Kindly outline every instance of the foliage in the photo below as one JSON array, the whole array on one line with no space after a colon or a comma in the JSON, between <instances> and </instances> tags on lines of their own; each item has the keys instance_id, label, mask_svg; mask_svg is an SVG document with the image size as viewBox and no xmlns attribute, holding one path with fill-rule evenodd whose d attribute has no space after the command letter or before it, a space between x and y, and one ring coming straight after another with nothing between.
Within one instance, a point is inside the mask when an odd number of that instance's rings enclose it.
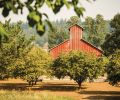
<instances>
[{"instance_id":1,"label":"foliage","mask_svg":"<svg viewBox=\"0 0 120 100\"><path fill-rule=\"evenodd\" d=\"M70 18L71 19L67 21L67 25L70 26L76 24L80 25L81 23L81 19L80 21L79 17L75 16L73 16Z\"/></svg>"},{"instance_id":2,"label":"foliage","mask_svg":"<svg viewBox=\"0 0 120 100\"><path fill-rule=\"evenodd\" d=\"M22 22L21 27L23 31L23 33L24 33L26 38L30 38L32 36L36 37L35 38L34 42L36 43L34 44L37 44L42 47L46 44L45 43L49 42L48 41L48 28L47 24L46 27L47 31L45 32L43 36L40 36L38 35L36 30L34 26L34 28L30 28L28 24L29 23L23 23Z\"/></svg>"},{"instance_id":3,"label":"foliage","mask_svg":"<svg viewBox=\"0 0 120 100\"><path fill-rule=\"evenodd\" d=\"M64 78L65 76L69 76L70 78L74 80L78 83L79 87L81 87L81 83L87 79L90 79L91 80L98 77L101 73L102 75L103 69L104 71L104 66L101 64L100 64L102 60L100 60L93 55L88 54L78 51L71 51L71 52L63 54L55 60L53 66L52 66L55 76L59 78Z\"/></svg>"},{"instance_id":4,"label":"foliage","mask_svg":"<svg viewBox=\"0 0 120 100\"><path fill-rule=\"evenodd\" d=\"M86 36L87 41L98 47L100 47L103 42L104 42L106 34L107 34L108 30L107 23L104 19L102 15L99 14L95 16L97 17L94 19L92 17L88 17L86 18L84 23L83 24L85 32L87 34L87 38Z\"/></svg>"},{"instance_id":5,"label":"foliage","mask_svg":"<svg viewBox=\"0 0 120 100\"><path fill-rule=\"evenodd\" d=\"M66 0L29 0L25 1L19 0L11 0L7 1L5 0L1 0L0 3L0 7L2 10L2 14L5 18L6 17L8 16L10 11L11 11L16 14L20 13L19 12L23 13L23 9L26 8L28 9L29 13L27 16L28 22L31 27L34 27L35 26L39 35L43 35L43 34L45 31L45 26L43 22L43 19L46 18L45 21L49 26L51 26L50 21L49 23L48 17L46 13L42 13L39 9L42 7L44 6L42 5L46 5L56 14L57 14L63 6L67 7L68 9L72 7L74 8L74 10L79 17L84 14L82 13L85 11L84 6L83 8L80 4L79 6L80 1L78 0L70 0L72 1ZM85 0L88 1L92 1L90 0Z\"/></svg>"},{"instance_id":6,"label":"foliage","mask_svg":"<svg viewBox=\"0 0 120 100\"><path fill-rule=\"evenodd\" d=\"M32 86L34 81L36 85L36 83L38 79L41 75L50 73L49 67L50 61L51 60L49 54L48 54L44 51L37 47L33 47L34 44L33 39L34 41L34 37L32 37L26 38L24 33L22 33L22 29L20 27L21 23L10 25L9 22L4 25L3 25L7 32L10 32L8 39L3 41L0 50L0 78L3 79L11 77L19 77L23 79L28 81Z\"/></svg>"},{"instance_id":7,"label":"foliage","mask_svg":"<svg viewBox=\"0 0 120 100\"><path fill-rule=\"evenodd\" d=\"M112 34L108 34L105 39L105 41L102 46L103 51L104 49L104 53L107 57L108 56L112 54L118 49L120 49L120 14L116 14L112 20L111 20L110 24L112 28Z\"/></svg>"},{"instance_id":8,"label":"foliage","mask_svg":"<svg viewBox=\"0 0 120 100\"><path fill-rule=\"evenodd\" d=\"M109 62L107 68L108 80L111 85L115 85L119 83L117 82L120 82L120 49L118 50L111 55L109 57Z\"/></svg>"},{"instance_id":9,"label":"foliage","mask_svg":"<svg viewBox=\"0 0 120 100\"><path fill-rule=\"evenodd\" d=\"M0 93L0 98L3 100L23 100L21 99L26 100L75 100L69 97L59 96L54 95L56 94L50 94L45 92L45 93L36 92L22 91L9 91L1 90Z\"/></svg>"},{"instance_id":10,"label":"foliage","mask_svg":"<svg viewBox=\"0 0 120 100\"><path fill-rule=\"evenodd\" d=\"M0 47L2 42L2 41L8 37L8 33L5 31L3 26L1 22L0 25Z\"/></svg>"},{"instance_id":11,"label":"foliage","mask_svg":"<svg viewBox=\"0 0 120 100\"><path fill-rule=\"evenodd\" d=\"M49 30L48 33L48 38L49 48L51 48L55 46L64 41L64 40L69 38L69 36L68 27L72 25L77 24L83 27L84 31L83 30L84 34L83 32L83 38L92 44L98 47L100 47L103 42L104 42L106 34L109 33L109 32L111 28L109 25L109 21L104 20L103 16L99 14L98 14L95 19L91 17L87 17L85 21L84 22L80 22L82 21L78 18L80 17L74 16L73 16L70 18L71 19L67 21L61 20L58 22L59 21L53 22L52 21L53 30Z\"/></svg>"},{"instance_id":12,"label":"foliage","mask_svg":"<svg viewBox=\"0 0 120 100\"><path fill-rule=\"evenodd\" d=\"M53 30L50 29L48 32L48 38L49 48L51 48L59 44L65 40L69 38L69 34L67 29L66 22L65 20L61 20L60 22L56 21L57 22L52 22Z\"/></svg>"},{"instance_id":13,"label":"foliage","mask_svg":"<svg viewBox=\"0 0 120 100\"><path fill-rule=\"evenodd\" d=\"M26 81L30 84L28 85L32 85L36 84L40 76L45 75L50 75L51 71L49 67L51 63L51 59L49 54L40 48L35 46L31 49L31 50L25 57L21 59L17 59L15 66L14 73L13 72L14 76L13 74L14 77L19 77L24 80L28 80Z\"/></svg>"},{"instance_id":14,"label":"foliage","mask_svg":"<svg viewBox=\"0 0 120 100\"><path fill-rule=\"evenodd\" d=\"M15 63L16 59L20 59L18 58L23 57L27 54L25 53L28 53L31 47L31 45L30 47L32 40L33 42L33 38L26 39L20 27L20 23L11 25L10 26L9 22L5 22L7 23L3 24L4 29L5 27L6 32L9 32L10 33L8 39L4 39L1 44L0 53L0 79L9 78L7 77L12 77L12 72L14 67L13 64Z\"/></svg>"}]
</instances>

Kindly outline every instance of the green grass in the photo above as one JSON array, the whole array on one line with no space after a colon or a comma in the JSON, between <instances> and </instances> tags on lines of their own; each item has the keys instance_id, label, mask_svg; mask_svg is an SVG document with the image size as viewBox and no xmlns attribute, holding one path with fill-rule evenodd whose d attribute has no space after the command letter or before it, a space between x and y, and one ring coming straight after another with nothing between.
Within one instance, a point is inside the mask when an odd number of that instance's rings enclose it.
<instances>
[{"instance_id":1,"label":"green grass","mask_svg":"<svg viewBox=\"0 0 120 100\"><path fill-rule=\"evenodd\" d=\"M0 100L75 100L69 97L59 96L53 95L46 93L37 92L23 91L14 91L0 90Z\"/></svg>"}]
</instances>

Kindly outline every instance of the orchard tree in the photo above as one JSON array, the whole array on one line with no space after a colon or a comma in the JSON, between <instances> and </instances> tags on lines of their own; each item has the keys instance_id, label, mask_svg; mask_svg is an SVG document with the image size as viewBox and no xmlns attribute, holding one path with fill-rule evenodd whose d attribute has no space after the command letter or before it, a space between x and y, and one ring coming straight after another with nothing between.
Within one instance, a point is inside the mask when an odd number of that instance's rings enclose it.
<instances>
[{"instance_id":1,"label":"orchard tree","mask_svg":"<svg viewBox=\"0 0 120 100\"><path fill-rule=\"evenodd\" d=\"M20 27L20 23L15 24L11 25L10 24L9 22L4 23L6 24L2 24L2 25L9 34L8 38L6 39L2 39L0 51L0 79L4 79L10 77L12 77L12 73L14 68L14 64L16 61L16 59L23 57L28 53L31 48L32 44L31 46L31 43L34 39L32 37L28 39L26 39L24 34L23 34L21 29Z\"/></svg>"},{"instance_id":2,"label":"orchard tree","mask_svg":"<svg viewBox=\"0 0 120 100\"><path fill-rule=\"evenodd\" d=\"M45 22L48 23L49 26L51 26L49 21L48 18L47 14L45 12L41 12L40 9L44 6L42 5L47 5L49 8L50 9L55 13L53 14L57 14L63 6L67 7L69 10L72 6L73 7L75 12L79 17L83 15L83 13L85 10L86 9L79 4L81 2L78 0L70 0L72 1L68 0L8 0L10 1L6 0L1 0L0 3L0 7L2 10L2 14L5 18L6 17L9 15L10 11L11 11L15 14L21 13L22 15L24 8L28 8L27 9L29 12L27 16L27 19L30 26L33 27L35 26L39 35L42 35L45 31L45 23L44 25L43 20L46 16ZM93 1L91 0L85 0L88 1Z\"/></svg>"},{"instance_id":3,"label":"orchard tree","mask_svg":"<svg viewBox=\"0 0 120 100\"><path fill-rule=\"evenodd\" d=\"M103 51L104 49L104 53L107 57L108 56L112 54L118 49L120 49L120 14L119 13L115 15L113 19L112 19L110 23L112 29L112 33L111 31L112 34L108 34L105 39L105 41L102 46Z\"/></svg>"},{"instance_id":4,"label":"orchard tree","mask_svg":"<svg viewBox=\"0 0 120 100\"><path fill-rule=\"evenodd\" d=\"M88 54L83 52L77 51L70 51L69 53L65 53L58 57L54 62L52 68L55 76L59 78L59 79L61 78L65 78L63 77L68 76L72 79L78 83L79 87L81 87L82 82L83 82L87 79L93 80L93 79L98 77L101 73L102 75L103 69L104 71L104 66L101 64L100 64L102 60L100 60L97 58L96 57L96 56Z\"/></svg>"},{"instance_id":5,"label":"orchard tree","mask_svg":"<svg viewBox=\"0 0 120 100\"><path fill-rule=\"evenodd\" d=\"M120 82L120 49L118 50L111 55L110 54L109 60L108 67L107 65L107 70L108 80L111 85L115 85L119 83L117 82Z\"/></svg>"},{"instance_id":6,"label":"orchard tree","mask_svg":"<svg viewBox=\"0 0 120 100\"><path fill-rule=\"evenodd\" d=\"M0 22L0 48L1 46L2 41L8 37L8 34L4 28L3 24Z\"/></svg>"},{"instance_id":7,"label":"orchard tree","mask_svg":"<svg viewBox=\"0 0 120 100\"><path fill-rule=\"evenodd\" d=\"M50 66L51 62L51 58L49 54L40 48L41 47L34 46L31 50L25 57L21 59L17 59L16 64L13 75L15 77L19 77L24 80L26 80L29 84L30 85L35 85L37 82L40 76L44 75L48 75L48 77L51 73Z\"/></svg>"}]
</instances>

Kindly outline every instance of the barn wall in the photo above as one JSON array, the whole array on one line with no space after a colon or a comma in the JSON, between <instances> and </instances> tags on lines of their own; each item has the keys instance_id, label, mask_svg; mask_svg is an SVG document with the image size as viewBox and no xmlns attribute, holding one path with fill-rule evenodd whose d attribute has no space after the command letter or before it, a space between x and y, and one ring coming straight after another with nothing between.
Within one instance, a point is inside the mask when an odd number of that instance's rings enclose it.
<instances>
[{"instance_id":1,"label":"barn wall","mask_svg":"<svg viewBox=\"0 0 120 100\"><path fill-rule=\"evenodd\" d=\"M70 48L69 42L70 44L69 40L66 41L58 45L50 50L50 53L53 59L54 57L54 59L57 58L61 53L65 52L67 52L71 49Z\"/></svg>"},{"instance_id":2,"label":"barn wall","mask_svg":"<svg viewBox=\"0 0 120 100\"><path fill-rule=\"evenodd\" d=\"M102 51L98 49L92 45L87 42L83 40L82 41L81 39L80 44L79 50L81 50L88 53L92 53L96 55L97 56L101 56L102 55Z\"/></svg>"}]
</instances>

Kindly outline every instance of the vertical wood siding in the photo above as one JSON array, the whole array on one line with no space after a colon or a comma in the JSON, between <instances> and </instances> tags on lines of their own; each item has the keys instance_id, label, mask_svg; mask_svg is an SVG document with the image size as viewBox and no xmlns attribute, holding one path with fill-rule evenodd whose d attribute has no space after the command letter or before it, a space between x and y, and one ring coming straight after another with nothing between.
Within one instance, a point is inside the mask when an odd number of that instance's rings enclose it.
<instances>
[{"instance_id":1,"label":"vertical wood siding","mask_svg":"<svg viewBox=\"0 0 120 100\"><path fill-rule=\"evenodd\" d=\"M69 40L66 41L58 45L50 50L50 53L53 59L56 59L60 54L64 52L68 52L70 49L69 43L70 45Z\"/></svg>"}]
</instances>

